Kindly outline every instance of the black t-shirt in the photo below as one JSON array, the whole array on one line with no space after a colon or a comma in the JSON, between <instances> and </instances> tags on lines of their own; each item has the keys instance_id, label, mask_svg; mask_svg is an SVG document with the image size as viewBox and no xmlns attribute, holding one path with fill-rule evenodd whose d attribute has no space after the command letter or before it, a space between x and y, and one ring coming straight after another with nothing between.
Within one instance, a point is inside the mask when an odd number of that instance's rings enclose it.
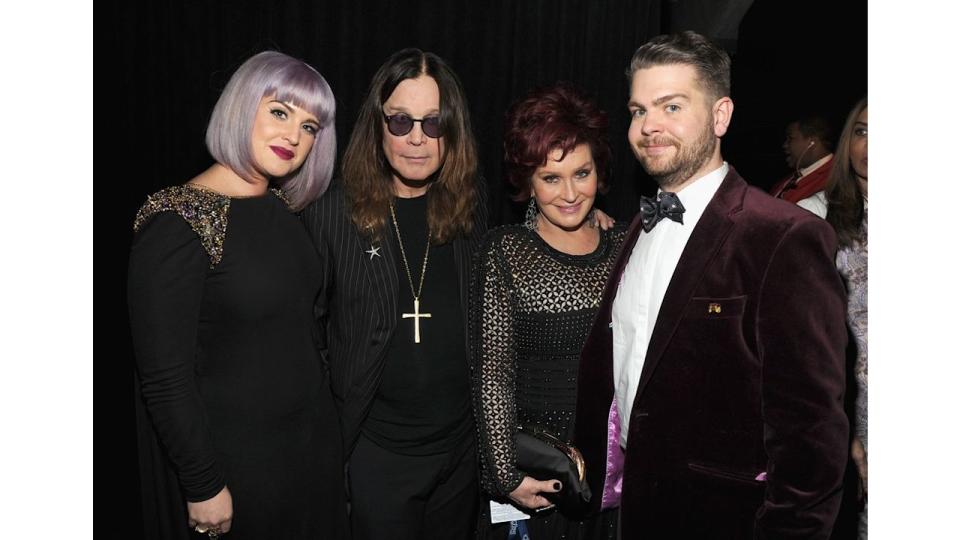
<instances>
[{"instance_id":1,"label":"black t-shirt","mask_svg":"<svg viewBox=\"0 0 960 540\"><path fill-rule=\"evenodd\" d=\"M430 246L418 311L431 317L419 318L420 343L415 343L415 319L402 316L414 313L413 295L392 220L390 219L385 240L394 243L398 281L398 323L387 350L384 371L377 395L362 429L365 435L379 445L402 454L423 455L448 451L472 433L470 394L463 307L461 303L453 242ZM399 229L414 289L419 286L427 242L427 196L408 199L397 198L394 202Z\"/></svg>"}]
</instances>

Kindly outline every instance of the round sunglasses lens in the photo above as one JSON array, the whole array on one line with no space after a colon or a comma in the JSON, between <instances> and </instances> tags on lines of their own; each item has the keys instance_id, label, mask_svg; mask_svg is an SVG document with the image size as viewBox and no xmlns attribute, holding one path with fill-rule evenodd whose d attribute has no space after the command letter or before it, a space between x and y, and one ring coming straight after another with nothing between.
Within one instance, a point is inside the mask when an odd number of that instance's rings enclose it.
<instances>
[{"instance_id":1,"label":"round sunglasses lens","mask_svg":"<svg viewBox=\"0 0 960 540\"><path fill-rule=\"evenodd\" d=\"M388 118L388 128L391 133L396 136L403 136L410 132L413 126L413 120L408 115L398 114Z\"/></svg>"},{"instance_id":2,"label":"round sunglasses lens","mask_svg":"<svg viewBox=\"0 0 960 540\"><path fill-rule=\"evenodd\" d=\"M440 118L436 116L423 118L421 125L423 130L426 135L432 138L439 138L441 134Z\"/></svg>"}]
</instances>

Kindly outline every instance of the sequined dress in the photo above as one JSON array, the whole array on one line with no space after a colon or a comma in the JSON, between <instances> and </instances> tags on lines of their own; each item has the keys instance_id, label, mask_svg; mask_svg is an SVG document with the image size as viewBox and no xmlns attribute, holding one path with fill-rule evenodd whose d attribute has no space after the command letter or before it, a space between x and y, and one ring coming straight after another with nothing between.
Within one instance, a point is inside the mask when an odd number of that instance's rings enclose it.
<instances>
[{"instance_id":1,"label":"sequined dress","mask_svg":"<svg viewBox=\"0 0 960 540\"><path fill-rule=\"evenodd\" d=\"M868 304L867 300L868 282L867 278L868 260L868 230L867 209L865 200L861 237L850 245L839 249L836 258L837 267L847 286L848 293L847 322L856 342L857 354L854 372L857 390L853 428L855 434L862 442L864 450L868 451L868 388L867 384L868 374L867 351ZM859 538L863 539L867 538L867 510L865 506L860 515L859 524Z\"/></svg>"},{"instance_id":2,"label":"sequined dress","mask_svg":"<svg viewBox=\"0 0 960 540\"><path fill-rule=\"evenodd\" d=\"M129 267L128 292L131 328L137 363L137 411L144 531L127 531L127 536L160 539L200 538L187 527L186 501L205 501L227 486L232 494L234 516L228 538L235 540L273 538L296 539L340 538L346 534L346 503L344 498L340 431L325 367L315 345L313 304L320 287L321 263L301 224L276 191L250 198L232 198L207 190L178 185L151 196L138 214Z\"/></svg>"},{"instance_id":3,"label":"sequined dress","mask_svg":"<svg viewBox=\"0 0 960 540\"><path fill-rule=\"evenodd\" d=\"M624 228L618 227L601 233L600 241L594 252L584 255L568 255L549 246L536 232L519 225L509 225L492 230L487 236L475 260L470 302L470 332L474 405L478 428L482 486L494 498L502 498L519 486L524 475L516 468L515 434L518 425L543 428L566 440L571 437L576 403L576 384L580 352L598 308L604 286L624 236ZM532 538L613 538L615 534L615 510L585 522L572 520L554 511L536 516L528 522ZM506 523L490 527L486 506L481 525L481 536L506 537Z\"/></svg>"}]
</instances>

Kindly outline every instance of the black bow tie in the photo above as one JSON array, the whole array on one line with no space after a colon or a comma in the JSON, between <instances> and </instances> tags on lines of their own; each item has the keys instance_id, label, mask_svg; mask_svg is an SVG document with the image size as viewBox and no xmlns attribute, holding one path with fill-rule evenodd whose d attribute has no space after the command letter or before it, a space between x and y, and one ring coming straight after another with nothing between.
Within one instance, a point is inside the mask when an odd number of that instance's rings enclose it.
<instances>
[{"instance_id":1,"label":"black bow tie","mask_svg":"<svg viewBox=\"0 0 960 540\"><path fill-rule=\"evenodd\" d=\"M667 192L660 192L655 200L651 197L641 196L640 201L640 210L643 228L645 232L650 232L660 220L667 218L683 225L683 214L685 209L675 193Z\"/></svg>"}]
</instances>

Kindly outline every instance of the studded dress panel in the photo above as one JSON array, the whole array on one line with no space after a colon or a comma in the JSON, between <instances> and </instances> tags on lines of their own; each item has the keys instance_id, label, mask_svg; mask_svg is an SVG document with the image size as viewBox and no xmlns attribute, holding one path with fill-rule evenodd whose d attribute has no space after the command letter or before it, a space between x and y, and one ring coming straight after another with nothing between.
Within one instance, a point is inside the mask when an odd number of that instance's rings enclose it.
<instances>
[{"instance_id":1,"label":"studded dress panel","mask_svg":"<svg viewBox=\"0 0 960 540\"><path fill-rule=\"evenodd\" d=\"M577 374L580 352L599 305L604 285L624 236L622 226L602 233L598 247L592 253L578 256L565 254L552 248L535 232L518 225L496 228L488 233L475 261L470 302L470 325L473 390L481 456L481 477L484 489L492 495L503 496L513 491L521 482L523 475L516 467L516 451L514 439L518 425L541 427L564 439L569 439L575 411Z\"/></svg>"},{"instance_id":2,"label":"studded dress panel","mask_svg":"<svg viewBox=\"0 0 960 540\"><path fill-rule=\"evenodd\" d=\"M861 229L861 238L849 246L839 249L836 258L837 267L844 279L848 290L847 321L857 346L857 355L854 372L857 388L855 403L855 413L852 427L863 445L869 456L868 437L868 406L867 402L868 390L867 380L868 376L867 354L868 350L868 281L867 277L868 263L868 225L866 201ZM859 512L858 527L858 538L866 539L868 535L867 503Z\"/></svg>"},{"instance_id":3,"label":"studded dress panel","mask_svg":"<svg viewBox=\"0 0 960 540\"><path fill-rule=\"evenodd\" d=\"M226 233L231 198L199 185L178 185L169 187L149 196L147 200L140 208L134 222L134 231L137 231L156 214L167 211L173 211L183 217L200 238L202 244L210 259L210 268L215 268L223 256L223 243ZM271 187L272 192L290 208L290 203L283 191Z\"/></svg>"}]
</instances>

